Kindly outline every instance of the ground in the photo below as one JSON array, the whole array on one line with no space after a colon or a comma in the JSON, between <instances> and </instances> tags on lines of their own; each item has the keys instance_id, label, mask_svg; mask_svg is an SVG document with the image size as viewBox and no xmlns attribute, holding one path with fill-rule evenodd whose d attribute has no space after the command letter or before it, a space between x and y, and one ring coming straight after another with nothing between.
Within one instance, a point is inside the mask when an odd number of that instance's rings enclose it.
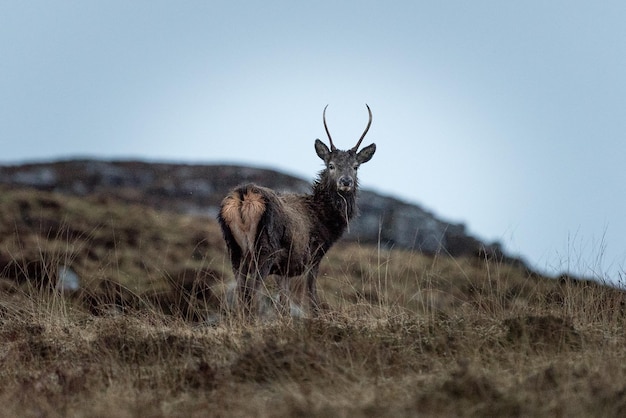
<instances>
[{"instance_id":1,"label":"ground","mask_svg":"<svg viewBox=\"0 0 626 418\"><path fill-rule=\"evenodd\" d=\"M625 295L620 290L589 281L544 277L494 259L436 256L343 243L333 248L321 265L319 284L324 310L318 318L278 317L265 297L267 315L248 321L223 309L232 276L218 228L212 219L177 215L100 198L75 198L49 193L5 189L0 196L0 264L2 274L0 296L0 397L3 416L402 416L623 416L626 412L626 380ZM81 290L64 291L58 282L62 265L71 268L81 279ZM265 293L272 294L272 282Z\"/></svg>"}]
</instances>

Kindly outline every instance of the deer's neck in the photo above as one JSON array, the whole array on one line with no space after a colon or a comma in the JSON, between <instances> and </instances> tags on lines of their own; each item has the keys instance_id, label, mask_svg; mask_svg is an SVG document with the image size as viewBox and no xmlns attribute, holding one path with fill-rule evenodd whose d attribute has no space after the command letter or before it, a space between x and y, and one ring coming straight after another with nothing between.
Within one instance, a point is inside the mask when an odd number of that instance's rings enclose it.
<instances>
[{"instance_id":1,"label":"deer's neck","mask_svg":"<svg viewBox=\"0 0 626 418\"><path fill-rule=\"evenodd\" d=\"M314 183L312 195L316 210L321 222L326 226L333 236L335 240L339 238L347 228L349 222L354 216L356 212L356 186L352 191L347 193L338 191L335 185L331 184L331 180L328 179L322 174L319 179Z\"/></svg>"}]
</instances>

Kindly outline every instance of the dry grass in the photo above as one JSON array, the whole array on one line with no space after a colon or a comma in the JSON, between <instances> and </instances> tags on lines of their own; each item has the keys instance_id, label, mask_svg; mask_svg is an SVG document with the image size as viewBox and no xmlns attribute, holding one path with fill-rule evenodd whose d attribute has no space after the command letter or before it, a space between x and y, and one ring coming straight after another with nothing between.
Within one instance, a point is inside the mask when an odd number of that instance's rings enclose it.
<instances>
[{"instance_id":1,"label":"dry grass","mask_svg":"<svg viewBox=\"0 0 626 418\"><path fill-rule=\"evenodd\" d=\"M3 416L416 416L623 416L626 411L625 293L591 282L549 279L494 261L440 257L354 245L337 245L322 264L319 286L327 308L318 319L277 318L247 322L226 315L216 322L220 298L230 274L216 226L207 219L182 217L109 201L67 198L49 194L5 190L0 201L3 233L0 250L3 277L0 295L0 398ZM71 265L82 277L87 289L67 296L53 290L59 265Z\"/></svg>"}]
</instances>

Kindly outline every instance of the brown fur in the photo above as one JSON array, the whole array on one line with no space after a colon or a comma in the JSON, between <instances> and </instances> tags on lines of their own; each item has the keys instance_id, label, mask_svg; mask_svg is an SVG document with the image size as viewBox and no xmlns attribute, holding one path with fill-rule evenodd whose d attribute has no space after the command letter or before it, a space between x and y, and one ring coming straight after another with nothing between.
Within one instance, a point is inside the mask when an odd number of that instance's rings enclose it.
<instances>
[{"instance_id":1,"label":"brown fur","mask_svg":"<svg viewBox=\"0 0 626 418\"><path fill-rule=\"evenodd\" d=\"M226 196L222 203L221 216L230 229L237 243L244 253L253 251L259 222L265 210L265 203L262 196L252 190L248 190L246 194L241 196L235 190Z\"/></svg>"}]
</instances>

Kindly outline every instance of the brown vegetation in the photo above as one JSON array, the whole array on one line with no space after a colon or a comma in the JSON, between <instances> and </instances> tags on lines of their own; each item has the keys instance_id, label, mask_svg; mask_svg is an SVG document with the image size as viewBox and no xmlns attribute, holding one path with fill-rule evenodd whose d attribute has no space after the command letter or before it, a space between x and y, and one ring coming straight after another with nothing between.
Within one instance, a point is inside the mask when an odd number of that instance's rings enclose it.
<instances>
[{"instance_id":1,"label":"brown vegetation","mask_svg":"<svg viewBox=\"0 0 626 418\"><path fill-rule=\"evenodd\" d=\"M544 278L495 260L425 255L343 243L332 249L321 264L319 279L320 297L327 307L318 319L269 318L247 323L221 313L220 304L232 276L216 223L210 219L180 216L101 198L78 199L43 192L3 189L0 194L0 343L2 416L417 416L622 416L626 411L626 378L625 293L593 282ZM61 265L71 267L81 279L81 289L70 293L56 290Z\"/></svg>"}]
</instances>

